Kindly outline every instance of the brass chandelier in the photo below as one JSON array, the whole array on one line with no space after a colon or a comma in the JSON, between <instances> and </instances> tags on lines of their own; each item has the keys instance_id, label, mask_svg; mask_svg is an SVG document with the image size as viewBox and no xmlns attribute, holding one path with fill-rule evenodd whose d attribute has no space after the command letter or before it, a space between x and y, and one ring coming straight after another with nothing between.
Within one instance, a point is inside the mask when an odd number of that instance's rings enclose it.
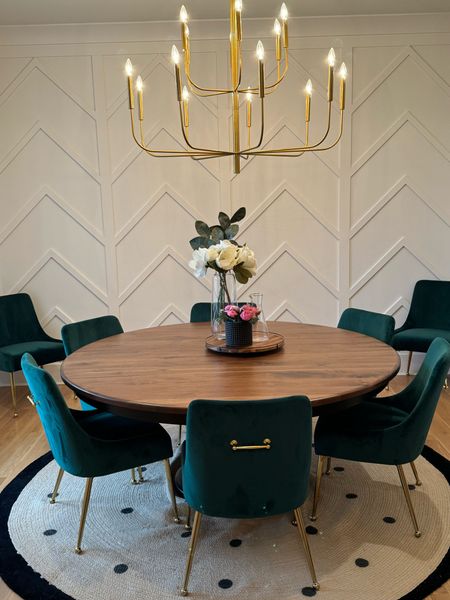
<instances>
[{"instance_id":1,"label":"brass chandelier","mask_svg":"<svg viewBox=\"0 0 450 600\"><path fill-rule=\"evenodd\" d=\"M128 93L132 135L137 145L148 154L155 157L189 157L199 160L229 156L233 157L234 173L240 173L240 158L246 160L251 156L276 156L297 157L309 152L320 152L328 150L336 146L341 138L343 130L343 115L345 107L345 88L347 72L344 62L339 69L340 82L340 96L339 100L340 120L337 140L325 145L331 126L332 105L334 94L334 72L336 57L332 47L328 54L328 86L327 90L328 116L324 134L318 142L309 144L309 129L311 112L312 82L309 78L304 91L305 97L305 145L300 147L263 149L265 124L264 111L264 98L275 91L286 76L288 69L288 12L285 2L281 7L279 19L275 19L274 25L277 78L274 83L265 83L264 47L261 41L257 42L256 53L258 64L258 87L242 87L242 0L230 0L230 55L231 87L222 89L202 87L193 81L190 70L191 60L190 34L186 7L182 6L180 12L182 51L184 67L184 75L187 85L183 85L180 67L181 57L177 47L173 44L171 56L175 71L176 89L182 135L187 148L183 150L160 150L146 146L143 123L144 119L143 81L140 75L136 80L139 127L139 135L136 131L134 111L134 96L133 67L129 58L126 62L125 69L128 80ZM196 96L204 97L230 95L232 100L233 150L228 150L202 148L193 146L189 139L189 90ZM252 97L259 98L261 117L257 142L252 146L251 142L252 114ZM242 148L240 122L241 96L244 96L246 108L247 144Z\"/></svg>"}]
</instances>

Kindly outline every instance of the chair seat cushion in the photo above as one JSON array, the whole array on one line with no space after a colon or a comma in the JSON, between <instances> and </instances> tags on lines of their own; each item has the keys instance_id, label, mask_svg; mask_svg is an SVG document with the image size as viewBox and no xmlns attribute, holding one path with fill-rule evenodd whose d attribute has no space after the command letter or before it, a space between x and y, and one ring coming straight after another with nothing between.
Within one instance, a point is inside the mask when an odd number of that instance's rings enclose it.
<instances>
[{"instance_id":1,"label":"chair seat cushion","mask_svg":"<svg viewBox=\"0 0 450 600\"><path fill-rule=\"evenodd\" d=\"M72 414L82 429L91 437L109 444L108 452L99 452L91 461L90 473L83 476L95 477L170 458L173 454L171 438L167 431L159 424L121 417L95 409L90 411L71 410Z\"/></svg>"},{"instance_id":2,"label":"chair seat cushion","mask_svg":"<svg viewBox=\"0 0 450 600\"><path fill-rule=\"evenodd\" d=\"M21 358L23 354L27 352L31 354L38 364L42 365L63 360L66 356L62 342L57 340L37 340L35 341L28 341L0 347L0 370L10 372L19 371L21 368Z\"/></svg>"},{"instance_id":3,"label":"chair seat cushion","mask_svg":"<svg viewBox=\"0 0 450 600\"><path fill-rule=\"evenodd\" d=\"M408 417L408 413L396 407L371 401L364 401L359 404L332 417L319 417L314 436L316 454L361 462L373 462L383 464L397 464L395 449L385 444L385 432L390 429L400 424Z\"/></svg>"},{"instance_id":4,"label":"chair seat cushion","mask_svg":"<svg viewBox=\"0 0 450 600\"><path fill-rule=\"evenodd\" d=\"M414 328L412 329L399 330L394 334L393 341L393 347L397 350L402 350L422 352L426 352L435 338L440 337L445 339L450 342L450 330L425 328Z\"/></svg>"}]
</instances>

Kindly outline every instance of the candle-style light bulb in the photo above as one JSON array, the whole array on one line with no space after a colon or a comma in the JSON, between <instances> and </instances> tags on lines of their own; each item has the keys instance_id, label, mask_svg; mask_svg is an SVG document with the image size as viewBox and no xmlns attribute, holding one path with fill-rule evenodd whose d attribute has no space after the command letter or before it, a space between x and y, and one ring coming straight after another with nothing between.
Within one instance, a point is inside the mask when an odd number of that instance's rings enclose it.
<instances>
[{"instance_id":1,"label":"candle-style light bulb","mask_svg":"<svg viewBox=\"0 0 450 600\"><path fill-rule=\"evenodd\" d=\"M179 64L180 58L179 52L175 44L174 46L173 44L171 52L171 56L172 62L176 65L178 65Z\"/></svg>"},{"instance_id":2,"label":"candle-style light bulb","mask_svg":"<svg viewBox=\"0 0 450 600\"><path fill-rule=\"evenodd\" d=\"M143 88L143 81L141 76L138 76L136 82L136 88L138 92L142 92Z\"/></svg>"},{"instance_id":3,"label":"candle-style light bulb","mask_svg":"<svg viewBox=\"0 0 450 600\"><path fill-rule=\"evenodd\" d=\"M339 74L340 78L345 80L348 74L347 68L344 62L343 62L340 67Z\"/></svg>"},{"instance_id":4,"label":"candle-style light bulb","mask_svg":"<svg viewBox=\"0 0 450 600\"><path fill-rule=\"evenodd\" d=\"M263 44L260 39L257 44L256 50L256 54L259 61L263 61L264 59L264 48Z\"/></svg>"},{"instance_id":5,"label":"candle-style light bulb","mask_svg":"<svg viewBox=\"0 0 450 600\"><path fill-rule=\"evenodd\" d=\"M127 76L130 77L132 76L133 72L133 66L131 60L128 58L125 64L125 71Z\"/></svg>"},{"instance_id":6,"label":"candle-style light bulb","mask_svg":"<svg viewBox=\"0 0 450 600\"><path fill-rule=\"evenodd\" d=\"M305 87L305 93L309 96L311 97L313 89L311 78L310 80L309 78Z\"/></svg>"},{"instance_id":7,"label":"candle-style light bulb","mask_svg":"<svg viewBox=\"0 0 450 600\"><path fill-rule=\"evenodd\" d=\"M328 64L330 67L334 67L335 66L336 58L335 52L333 48L332 47L329 51L327 59L328 63Z\"/></svg>"},{"instance_id":8,"label":"candle-style light bulb","mask_svg":"<svg viewBox=\"0 0 450 600\"><path fill-rule=\"evenodd\" d=\"M276 18L274 22L274 32L278 37L281 33L281 26L279 20Z\"/></svg>"},{"instance_id":9,"label":"candle-style light bulb","mask_svg":"<svg viewBox=\"0 0 450 600\"><path fill-rule=\"evenodd\" d=\"M242 5L242 0L235 0L235 10L238 12L242 12L243 4Z\"/></svg>"},{"instance_id":10,"label":"candle-style light bulb","mask_svg":"<svg viewBox=\"0 0 450 600\"><path fill-rule=\"evenodd\" d=\"M249 91L247 91L246 94L246 101L251 103L252 101L252 93Z\"/></svg>"},{"instance_id":11,"label":"candle-style light bulb","mask_svg":"<svg viewBox=\"0 0 450 600\"><path fill-rule=\"evenodd\" d=\"M283 2L280 9L280 18L284 21L286 21L288 18L288 10L286 4Z\"/></svg>"},{"instance_id":12,"label":"candle-style light bulb","mask_svg":"<svg viewBox=\"0 0 450 600\"><path fill-rule=\"evenodd\" d=\"M188 14L184 5L182 5L180 10L179 17L181 22L183 23L187 23L188 19Z\"/></svg>"}]
</instances>

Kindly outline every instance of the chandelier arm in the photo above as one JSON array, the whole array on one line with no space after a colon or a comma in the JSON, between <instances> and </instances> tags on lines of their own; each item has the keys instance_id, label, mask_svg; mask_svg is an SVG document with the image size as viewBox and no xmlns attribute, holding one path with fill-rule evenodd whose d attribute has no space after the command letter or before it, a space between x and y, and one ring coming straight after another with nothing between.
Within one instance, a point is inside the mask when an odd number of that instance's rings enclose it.
<instances>
[{"instance_id":1,"label":"chandelier arm","mask_svg":"<svg viewBox=\"0 0 450 600\"><path fill-rule=\"evenodd\" d=\"M343 109L341 109L340 123L339 134L337 138L333 143L328 146L319 148L312 146L300 148L290 148L266 150L259 150L251 151L247 153L248 155L269 156L287 156L294 153L301 155L308 152L320 152L329 150L336 146L339 142L342 136L343 132Z\"/></svg>"},{"instance_id":2,"label":"chandelier arm","mask_svg":"<svg viewBox=\"0 0 450 600\"><path fill-rule=\"evenodd\" d=\"M159 158L162 157L181 157L210 156L214 158L215 154L213 155L208 151L194 152L186 151L166 150L162 150L152 149L148 147L143 143L139 142L136 136L135 128L133 116L133 109L130 109L130 115L132 136L136 144L145 152L153 157ZM141 126L141 136L143 135L142 128L142 123Z\"/></svg>"},{"instance_id":3,"label":"chandelier arm","mask_svg":"<svg viewBox=\"0 0 450 600\"><path fill-rule=\"evenodd\" d=\"M220 95L231 94L238 90L233 88L229 89L217 88L205 88L198 85L193 81L190 75L190 64L188 65L185 61L184 66L185 74L190 87L193 93L201 97L216 96ZM241 80L241 68L240 73L239 82L237 87L239 87ZM205 92L207 94L200 94L196 91Z\"/></svg>"},{"instance_id":4,"label":"chandelier arm","mask_svg":"<svg viewBox=\"0 0 450 600\"><path fill-rule=\"evenodd\" d=\"M254 150L260 147L263 141L264 135L265 124L264 101L264 97L262 97L261 100L261 122L260 135L258 143L254 146L243 150L239 153L241 157L246 159L249 157L243 155L247 153L248 152Z\"/></svg>"},{"instance_id":5,"label":"chandelier arm","mask_svg":"<svg viewBox=\"0 0 450 600\"><path fill-rule=\"evenodd\" d=\"M288 51L286 47L285 52L285 63L283 72L276 82L265 87L265 93L268 94L273 93L286 76L288 71ZM237 91L242 94L246 93L257 94L259 93L259 87L252 88L250 87L246 89L238 89Z\"/></svg>"},{"instance_id":6,"label":"chandelier arm","mask_svg":"<svg viewBox=\"0 0 450 600\"><path fill-rule=\"evenodd\" d=\"M179 108L180 120L181 128L184 140L188 147L195 151L207 153L211 155L222 156L226 155L224 151L207 149L203 148L199 148L194 146L190 143L186 134L182 108L182 104L179 100Z\"/></svg>"}]
</instances>

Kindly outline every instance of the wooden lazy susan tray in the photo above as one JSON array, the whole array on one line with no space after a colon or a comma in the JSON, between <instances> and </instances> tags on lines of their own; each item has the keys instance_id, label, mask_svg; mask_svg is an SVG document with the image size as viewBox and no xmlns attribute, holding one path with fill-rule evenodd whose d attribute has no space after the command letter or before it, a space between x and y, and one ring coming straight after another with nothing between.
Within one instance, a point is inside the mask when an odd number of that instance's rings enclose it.
<instances>
[{"instance_id":1,"label":"wooden lazy susan tray","mask_svg":"<svg viewBox=\"0 0 450 600\"><path fill-rule=\"evenodd\" d=\"M225 339L218 339L213 336L209 336L205 341L206 348L212 351L220 353L229 354L250 355L278 351L284 346L284 337L278 333L270 332L268 340L254 342L251 346L239 347L226 346Z\"/></svg>"}]
</instances>

